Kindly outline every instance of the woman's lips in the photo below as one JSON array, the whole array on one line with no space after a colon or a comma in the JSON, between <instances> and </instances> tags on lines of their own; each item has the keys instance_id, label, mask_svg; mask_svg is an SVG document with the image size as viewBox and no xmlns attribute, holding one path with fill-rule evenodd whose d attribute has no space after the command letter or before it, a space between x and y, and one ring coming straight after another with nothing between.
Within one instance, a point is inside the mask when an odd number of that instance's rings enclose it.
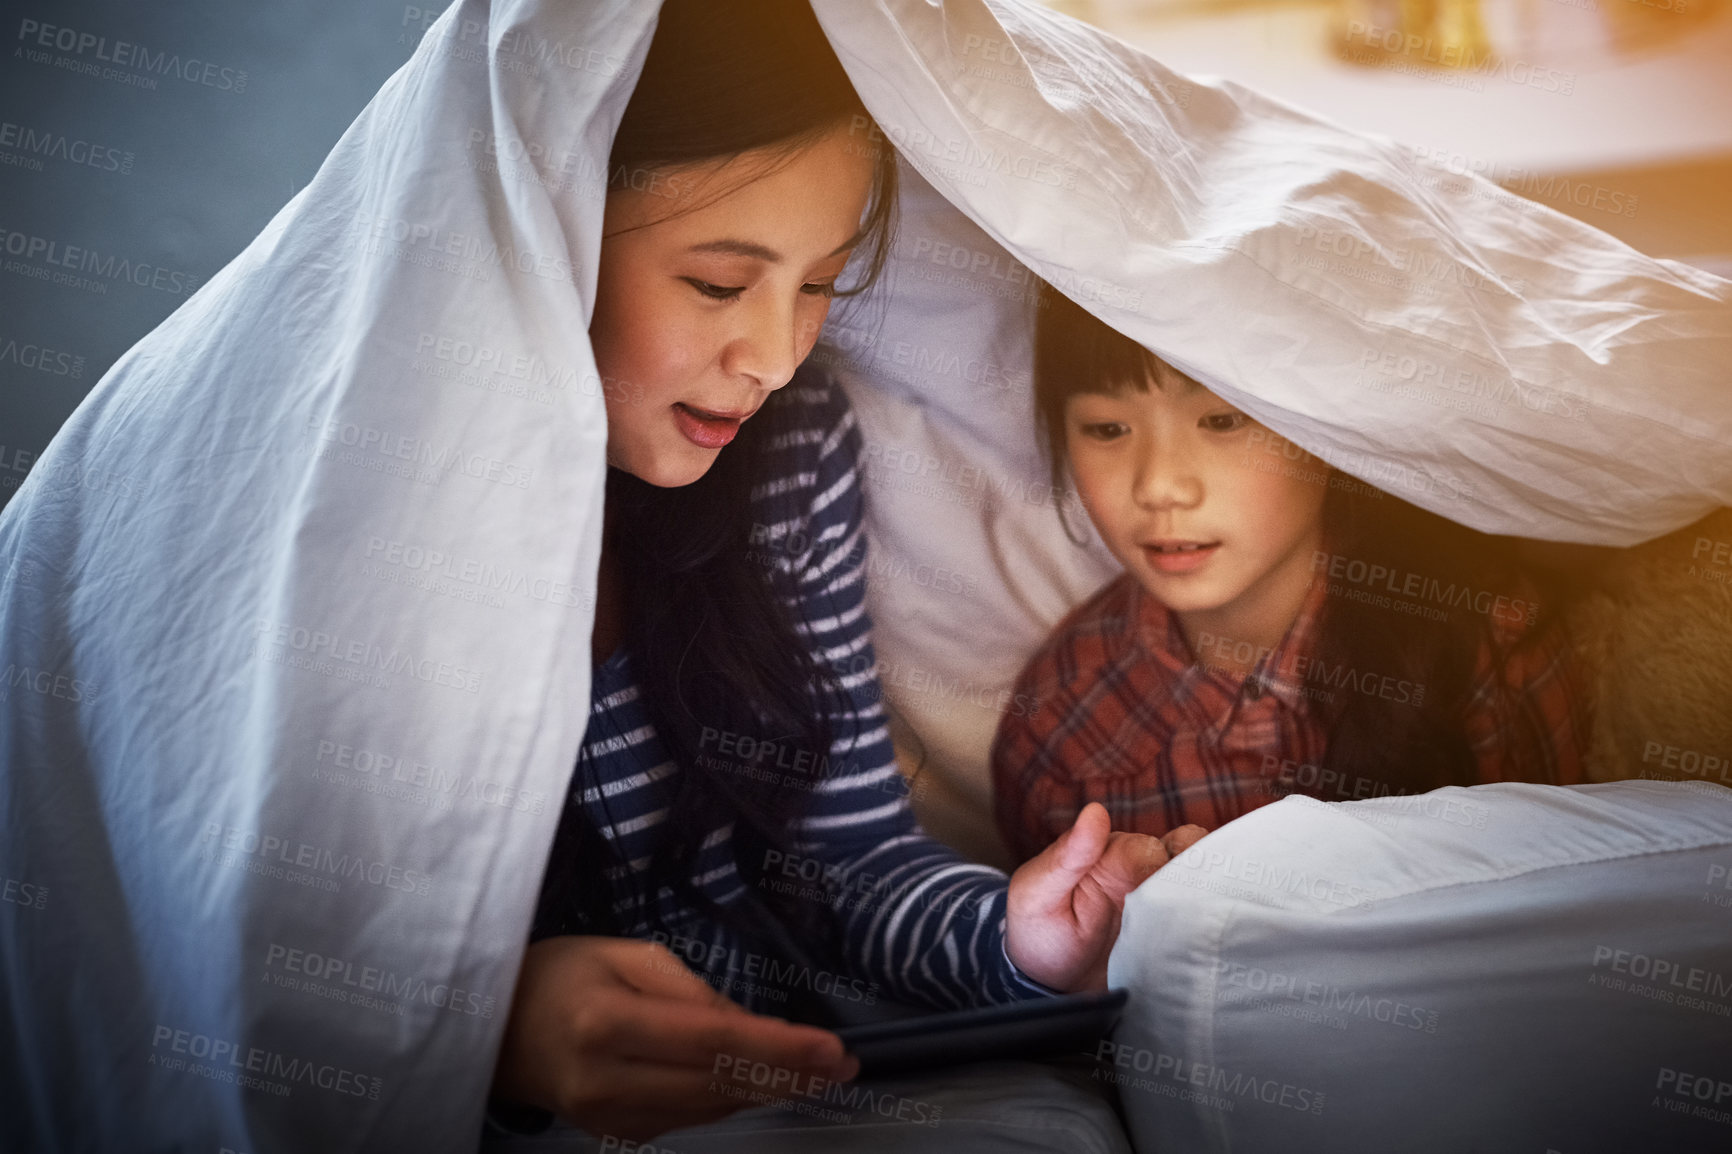
<instances>
[{"instance_id":1,"label":"woman's lips","mask_svg":"<svg viewBox=\"0 0 1732 1154\"><path fill-rule=\"evenodd\" d=\"M684 435L692 442L702 448L714 450L724 447L732 441L738 432L744 419L750 416L751 412L740 414L720 414L687 406L683 403L675 403L673 407L676 423Z\"/></svg>"},{"instance_id":2,"label":"woman's lips","mask_svg":"<svg viewBox=\"0 0 1732 1154\"><path fill-rule=\"evenodd\" d=\"M1220 542L1193 542L1161 541L1142 545L1142 550L1151 567L1160 572L1172 574L1191 573L1206 565L1220 546Z\"/></svg>"}]
</instances>

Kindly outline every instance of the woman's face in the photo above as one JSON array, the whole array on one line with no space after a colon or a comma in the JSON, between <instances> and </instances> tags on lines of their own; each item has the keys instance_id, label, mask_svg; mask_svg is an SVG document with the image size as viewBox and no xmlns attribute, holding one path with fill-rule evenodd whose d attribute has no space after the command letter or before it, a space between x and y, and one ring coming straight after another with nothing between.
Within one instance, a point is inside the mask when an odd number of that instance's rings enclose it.
<instances>
[{"instance_id":1,"label":"woman's face","mask_svg":"<svg viewBox=\"0 0 1732 1154\"><path fill-rule=\"evenodd\" d=\"M874 162L840 127L787 160L757 152L679 170L673 179L608 193L596 302L590 334L606 394L609 463L659 487L683 486L698 480L771 392L786 384L813 346L829 309L831 289L852 250L871 188ZM760 172L707 204L714 190ZM702 206L683 212L684 202Z\"/></svg>"}]
</instances>

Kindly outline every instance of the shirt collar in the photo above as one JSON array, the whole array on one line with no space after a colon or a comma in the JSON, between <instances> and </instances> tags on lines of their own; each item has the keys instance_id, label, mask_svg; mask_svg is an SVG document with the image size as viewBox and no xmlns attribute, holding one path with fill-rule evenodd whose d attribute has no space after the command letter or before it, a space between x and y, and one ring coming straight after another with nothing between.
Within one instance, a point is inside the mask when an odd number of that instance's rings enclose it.
<instances>
[{"instance_id":1,"label":"shirt collar","mask_svg":"<svg viewBox=\"0 0 1732 1154\"><path fill-rule=\"evenodd\" d=\"M1278 644L1262 656L1244 678L1225 673L1196 659L1175 613L1145 590L1133 576L1128 578L1132 587L1131 611L1136 624L1135 635L1142 649L1177 679L1181 687L1193 693L1205 692L1205 686L1228 704L1247 695L1246 684L1254 678L1259 686L1254 695L1271 694L1290 709L1301 709L1307 696L1303 672L1317 642L1327 596L1327 574L1319 568L1291 626Z\"/></svg>"},{"instance_id":2,"label":"shirt collar","mask_svg":"<svg viewBox=\"0 0 1732 1154\"><path fill-rule=\"evenodd\" d=\"M1319 569L1314 573L1311 585L1294 621L1280 643L1254 668L1249 676L1260 678L1265 691L1273 694L1290 708L1299 709L1306 699L1304 670L1310 665L1307 659L1315 654L1320 633L1328 585L1326 571Z\"/></svg>"}]
</instances>

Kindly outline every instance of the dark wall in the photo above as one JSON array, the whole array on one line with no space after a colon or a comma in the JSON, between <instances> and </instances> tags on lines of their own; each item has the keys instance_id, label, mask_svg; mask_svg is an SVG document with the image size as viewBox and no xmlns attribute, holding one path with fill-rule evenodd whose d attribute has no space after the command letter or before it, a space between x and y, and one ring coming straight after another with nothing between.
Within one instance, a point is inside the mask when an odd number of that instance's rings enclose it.
<instances>
[{"instance_id":1,"label":"dark wall","mask_svg":"<svg viewBox=\"0 0 1732 1154\"><path fill-rule=\"evenodd\" d=\"M0 503L8 500L57 429L113 362L241 250L313 174L335 142L389 75L406 60L440 6L437 0L414 6L393 0L290 0L286 3L204 0L143 4L107 0L3 0L0 4L0 389Z\"/></svg>"}]
</instances>

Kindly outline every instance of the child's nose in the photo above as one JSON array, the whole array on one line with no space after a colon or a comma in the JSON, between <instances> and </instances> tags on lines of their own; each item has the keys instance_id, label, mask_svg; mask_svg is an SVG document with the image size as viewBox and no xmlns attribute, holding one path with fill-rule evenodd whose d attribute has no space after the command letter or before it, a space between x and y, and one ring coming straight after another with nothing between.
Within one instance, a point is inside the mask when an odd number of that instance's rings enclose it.
<instances>
[{"instance_id":1,"label":"child's nose","mask_svg":"<svg viewBox=\"0 0 1732 1154\"><path fill-rule=\"evenodd\" d=\"M1139 505L1149 509L1188 508L1200 503L1203 493L1202 479L1191 458L1182 448L1168 445L1156 447L1144 456L1136 485L1135 495Z\"/></svg>"}]
</instances>

